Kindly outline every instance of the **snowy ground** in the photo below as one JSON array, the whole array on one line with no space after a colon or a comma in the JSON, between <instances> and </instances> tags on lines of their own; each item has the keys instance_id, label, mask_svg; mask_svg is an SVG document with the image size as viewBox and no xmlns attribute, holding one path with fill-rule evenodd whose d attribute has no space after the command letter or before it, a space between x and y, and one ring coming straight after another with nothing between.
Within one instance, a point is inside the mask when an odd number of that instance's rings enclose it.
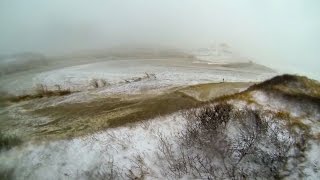
<instances>
[{"instance_id":1,"label":"snowy ground","mask_svg":"<svg viewBox=\"0 0 320 180\"><path fill-rule=\"evenodd\" d=\"M59 85L63 88L69 88L72 90L84 90L92 88L89 82L93 79L103 79L110 85L113 87L118 86L123 86L127 80L134 78L143 78L146 73L155 74L156 78L148 81L144 80L138 84L139 87L154 88L195 84L210 82L223 82L221 81L236 82L261 81L276 75L273 72L260 70L260 71L238 69L236 68L219 67L214 65L209 65L205 63L195 64L194 60L186 59L133 59L125 60L106 60L102 62L74 66L62 68L41 72L37 71L33 71L15 74L1 78L0 82L2 85L1 90L13 94L22 94L32 90L38 84L42 84L48 86L48 88L54 89L55 85ZM128 92L132 91L129 88ZM121 89L127 89L122 87L121 87Z\"/></svg>"}]
</instances>

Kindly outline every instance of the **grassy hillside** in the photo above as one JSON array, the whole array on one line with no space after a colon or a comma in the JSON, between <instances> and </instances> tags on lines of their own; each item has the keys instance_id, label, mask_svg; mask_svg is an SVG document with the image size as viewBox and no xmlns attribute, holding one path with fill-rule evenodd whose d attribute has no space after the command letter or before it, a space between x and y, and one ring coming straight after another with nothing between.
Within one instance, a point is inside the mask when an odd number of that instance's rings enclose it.
<instances>
[{"instance_id":1,"label":"grassy hillside","mask_svg":"<svg viewBox=\"0 0 320 180\"><path fill-rule=\"evenodd\" d=\"M159 94L148 95L144 94L131 96L124 95L105 97L101 97L90 102L70 103L51 106L42 106L40 105L59 97L47 97L42 99L34 100L31 98L25 102L15 103L11 104L25 110L16 112L22 117L27 117L31 120L25 118L21 121L12 120L10 121L2 121L2 129L10 129L14 124L14 129L28 129L28 138L44 138L55 139L75 137L92 133L112 127L119 127L127 124L152 118L176 112L180 110L198 107L212 103L242 100L249 104L259 104L251 92L260 91L266 92L271 97L291 100L287 103L297 104L301 103L307 107L310 103L314 106L319 108L319 83L313 80L303 77L291 75L282 75L258 84L252 85L252 83L215 83L203 84L179 88L175 88ZM307 110L305 111L312 111L312 109ZM245 91L238 93L241 90Z\"/></svg>"}]
</instances>

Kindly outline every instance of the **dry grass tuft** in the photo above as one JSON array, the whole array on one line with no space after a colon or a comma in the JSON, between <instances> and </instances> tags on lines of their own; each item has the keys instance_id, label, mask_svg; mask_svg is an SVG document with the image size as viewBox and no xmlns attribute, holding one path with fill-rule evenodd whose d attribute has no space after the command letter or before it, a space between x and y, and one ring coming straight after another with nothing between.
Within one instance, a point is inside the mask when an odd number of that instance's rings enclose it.
<instances>
[{"instance_id":1,"label":"dry grass tuft","mask_svg":"<svg viewBox=\"0 0 320 180\"><path fill-rule=\"evenodd\" d=\"M94 79L90 80L89 84L94 88L99 88L104 87L108 85L110 85L106 80L102 79Z\"/></svg>"},{"instance_id":2,"label":"dry grass tuft","mask_svg":"<svg viewBox=\"0 0 320 180\"><path fill-rule=\"evenodd\" d=\"M290 113L288 112L283 111L279 111L275 113L275 117L283 120L289 120L290 118Z\"/></svg>"}]
</instances>

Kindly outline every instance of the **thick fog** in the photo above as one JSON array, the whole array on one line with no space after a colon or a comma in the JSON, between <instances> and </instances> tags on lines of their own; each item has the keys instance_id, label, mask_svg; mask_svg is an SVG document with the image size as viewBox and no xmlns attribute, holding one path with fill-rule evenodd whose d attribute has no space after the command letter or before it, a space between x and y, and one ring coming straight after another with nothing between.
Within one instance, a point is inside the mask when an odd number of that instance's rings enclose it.
<instances>
[{"instance_id":1,"label":"thick fog","mask_svg":"<svg viewBox=\"0 0 320 180\"><path fill-rule=\"evenodd\" d=\"M205 47L216 42L225 42L242 54L257 62L282 71L305 74L320 80L320 0L314 0L172 0L56 0L0 0L0 54L4 54L29 51L38 52L48 54L62 53L92 49L101 49L115 46L128 45L144 45L167 46L181 48L190 48Z\"/></svg>"}]
</instances>

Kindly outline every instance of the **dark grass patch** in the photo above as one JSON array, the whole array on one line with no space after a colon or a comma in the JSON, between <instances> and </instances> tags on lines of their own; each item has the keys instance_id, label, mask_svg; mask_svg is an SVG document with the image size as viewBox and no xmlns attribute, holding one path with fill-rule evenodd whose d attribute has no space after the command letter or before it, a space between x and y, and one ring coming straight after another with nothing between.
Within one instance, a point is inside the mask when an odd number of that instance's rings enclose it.
<instances>
[{"instance_id":1,"label":"dark grass patch","mask_svg":"<svg viewBox=\"0 0 320 180\"><path fill-rule=\"evenodd\" d=\"M250 89L258 89L271 87L277 85L288 85L290 83L295 82L299 82L301 78L305 78L304 77L293 75L287 74L283 74L285 75L276 76L270 79L258 84L252 86Z\"/></svg>"},{"instance_id":2,"label":"dark grass patch","mask_svg":"<svg viewBox=\"0 0 320 180\"><path fill-rule=\"evenodd\" d=\"M275 117L281 119L285 120L289 120L291 117L289 112L281 111L277 111L279 112L275 113Z\"/></svg>"},{"instance_id":3,"label":"dark grass patch","mask_svg":"<svg viewBox=\"0 0 320 180\"><path fill-rule=\"evenodd\" d=\"M292 96L297 98L301 97L302 98L315 99L319 100L320 98L320 84L318 81L307 78L307 77L295 75L284 74L284 75L274 77L261 83L253 85L248 89L249 91L256 90L263 90L269 92L285 94L289 96Z\"/></svg>"},{"instance_id":4,"label":"dark grass patch","mask_svg":"<svg viewBox=\"0 0 320 180\"><path fill-rule=\"evenodd\" d=\"M72 93L69 89L65 89L67 90L47 90L49 91L34 94L30 94L17 96L10 96L3 98L5 101L14 102L26 101L29 100L42 98L47 97L59 96L63 96L68 95Z\"/></svg>"},{"instance_id":5,"label":"dark grass patch","mask_svg":"<svg viewBox=\"0 0 320 180\"><path fill-rule=\"evenodd\" d=\"M261 83L252 85L246 90L242 92L224 96L221 96L211 101L212 102L218 102L227 101L233 99L238 99L247 101L249 104L256 103L254 99L250 94L250 92L255 91L261 91L265 92L268 96L272 97L279 98L289 101L288 103L296 102L302 105L312 105L320 109L320 83L314 80L308 79L307 77L292 75L284 74L286 75L277 76Z\"/></svg>"},{"instance_id":6,"label":"dark grass patch","mask_svg":"<svg viewBox=\"0 0 320 180\"><path fill-rule=\"evenodd\" d=\"M222 82L220 83L215 83L201 84L189 86L185 88L180 89L179 91L190 95L202 101L209 101L216 98L223 96L231 95L239 92L239 89L245 89L249 87L254 83L242 82Z\"/></svg>"},{"instance_id":7,"label":"dark grass patch","mask_svg":"<svg viewBox=\"0 0 320 180\"><path fill-rule=\"evenodd\" d=\"M91 102L86 102L70 104L63 104L56 106L46 107L41 109L33 110L30 115L49 117L51 120L37 125L33 128L31 138L71 138L88 134L111 127L117 127L132 123L149 119L159 116L176 112L180 110L188 109L201 106L211 102L205 101L201 101L184 92L179 88L177 89L172 89L167 92L160 95L151 95L145 97L141 96L130 98L131 97L110 98L110 97L98 99ZM215 83L211 84L205 84L205 86L216 88L218 86L226 87L226 89L234 88L233 84L229 83ZM191 91L207 91L208 88L202 89L203 85L199 85L197 86L190 86ZM240 87L246 86L248 83L235 83L235 86ZM182 90L188 90L188 86Z\"/></svg>"},{"instance_id":8,"label":"dark grass patch","mask_svg":"<svg viewBox=\"0 0 320 180\"><path fill-rule=\"evenodd\" d=\"M22 142L22 140L16 137L17 136L9 135L5 135L4 133L0 132L0 150L8 150L15 146L20 145Z\"/></svg>"},{"instance_id":9,"label":"dark grass patch","mask_svg":"<svg viewBox=\"0 0 320 180\"><path fill-rule=\"evenodd\" d=\"M40 109L34 111L33 114L38 115L52 117L52 121L36 126L35 132L32 136L40 138L71 138L88 134L109 128L113 128L136 122L141 121L176 112L180 110L202 106L204 103L184 94L185 93L174 91L176 92L167 93L156 96L137 99L126 100L118 98L105 98L90 102L72 104L68 104Z\"/></svg>"},{"instance_id":10,"label":"dark grass patch","mask_svg":"<svg viewBox=\"0 0 320 180\"><path fill-rule=\"evenodd\" d=\"M4 106L8 103L13 102L13 103L35 99L43 98L47 97L62 96L68 95L78 91L73 91L73 92L69 89L64 89L59 85L55 85L55 88L57 89L48 89L48 87L47 86L42 84L37 84L35 88L33 93L29 94L25 94L14 96L16 95L12 95L7 92L0 92L0 105L4 105Z\"/></svg>"},{"instance_id":11,"label":"dark grass patch","mask_svg":"<svg viewBox=\"0 0 320 180\"><path fill-rule=\"evenodd\" d=\"M108 122L110 127L115 127L120 126L127 123L131 123L147 119L153 118L160 115L164 115L168 114L181 110L199 106L204 103L200 102L195 99L180 92L173 92L175 93L162 95L153 99L140 101L140 102L136 104L138 106L142 108L142 110L132 114L123 117L112 119Z\"/></svg>"},{"instance_id":12,"label":"dark grass patch","mask_svg":"<svg viewBox=\"0 0 320 180\"><path fill-rule=\"evenodd\" d=\"M15 179L14 176L14 169L0 169L0 179L3 180L11 180Z\"/></svg>"},{"instance_id":13,"label":"dark grass patch","mask_svg":"<svg viewBox=\"0 0 320 180\"><path fill-rule=\"evenodd\" d=\"M210 100L210 103L221 103L226 102L230 100L241 100L245 101L249 104L257 104L257 103L254 98L250 95L249 91L245 91L243 92L227 95L221 96L216 98L212 100Z\"/></svg>"}]
</instances>

